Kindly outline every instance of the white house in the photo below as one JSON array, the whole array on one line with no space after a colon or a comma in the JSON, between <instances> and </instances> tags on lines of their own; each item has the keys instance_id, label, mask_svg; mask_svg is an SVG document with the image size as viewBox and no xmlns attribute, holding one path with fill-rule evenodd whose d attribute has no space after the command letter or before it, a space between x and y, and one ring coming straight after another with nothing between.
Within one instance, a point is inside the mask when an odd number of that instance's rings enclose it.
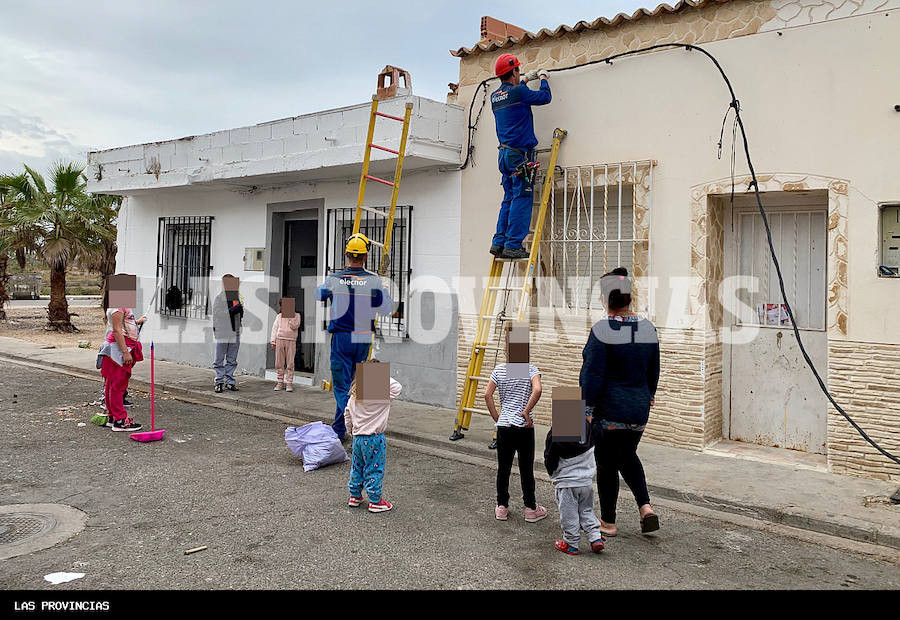
<instances>
[{"instance_id":1,"label":"white house","mask_svg":"<svg viewBox=\"0 0 900 620\"><path fill-rule=\"evenodd\" d=\"M158 358L201 366L212 365L211 301L221 289L221 277L228 273L239 277L245 302L244 332L238 360L238 372L263 376L274 367L274 357L268 345L269 333L281 296L294 296L303 320L296 361L299 383L316 384L330 376L328 334L324 331L325 309L313 300L313 289L329 271L343 267L343 246L352 226L371 103L358 105L180 139L90 152L89 157L89 191L125 196L119 222L117 271L139 275L138 307L151 319L145 332L155 342ZM460 171L464 111L459 107L410 95L380 101L379 111L402 117L408 101L413 107L392 244L392 260L388 274L394 282L395 312L381 321L380 359L392 362L392 373L404 384L404 398L453 407L456 361L456 307L448 286L459 271ZM402 130L399 123L379 118L373 142L397 150ZM391 178L396 160L391 153L373 150L370 174ZM389 206L390 189L369 182L365 202L372 207ZM363 220L361 231L376 240L383 238L384 218L370 216ZM437 342L409 335L434 328L438 323L447 325L448 334ZM447 293L422 294L415 282L436 282ZM374 255L368 268L375 270Z\"/></svg>"}]
</instances>

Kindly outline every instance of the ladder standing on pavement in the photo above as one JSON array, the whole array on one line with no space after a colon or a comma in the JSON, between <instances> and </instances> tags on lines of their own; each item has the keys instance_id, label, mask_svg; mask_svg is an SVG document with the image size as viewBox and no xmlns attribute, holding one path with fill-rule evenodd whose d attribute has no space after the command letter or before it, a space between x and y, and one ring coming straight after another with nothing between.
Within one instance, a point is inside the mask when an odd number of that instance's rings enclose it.
<instances>
[{"instance_id":1,"label":"ladder standing on pavement","mask_svg":"<svg viewBox=\"0 0 900 620\"><path fill-rule=\"evenodd\" d=\"M384 88L385 78L391 78L393 86L397 84L398 79L401 75L409 86L409 74L405 71L389 65L379 75L379 94L373 95L372 100L356 209L351 236L359 234L363 212L370 213L375 216L386 218L384 238L382 242L366 238L367 244L381 248L379 264L377 274L383 278L391 261L390 252L393 227L413 105L412 101L406 103L404 117L392 115L378 111L379 100L393 95L381 93L393 92L397 89ZM379 117L402 123L402 131L399 146L396 150L374 143L375 126ZM369 174L372 148L393 154L397 157L393 181L388 180ZM365 205L367 181L372 181L392 188L389 207L387 211L370 207ZM374 334L366 359L371 359L374 349ZM332 391L333 385L327 380L322 382L323 389Z\"/></svg>"},{"instance_id":2,"label":"ladder standing on pavement","mask_svg":"<svg viewBox=\"0 0 900 620\"><path fill-rule=\"evenodd\" d=\"M567 134L565 130L558 128L554 130L549 162L537 217L533 224L533 233L522 286L501 286L505 263L511 263L510 270L514 269L519 260L493 257L487 285L484 291L471 354L463 384L463 391L460 397L455 427L449 440L454 441L464 437L462 431L468 430L472 412L490 414L487 410L474 407L479 383L489 381L490 377L481 375L482 367L487 351L501 351L500 337L495 343L489 343L493 325L497 322L514 320L520 322L525 321L528 302L533 288L532 284L548 205L553 185L552 180L556 165L560 144ZM506 316L506 304L509 292L520 292L515 317ZM499 290L507 294L502 308L497 314L493 314Z\"/></svg>"}]
</instances>

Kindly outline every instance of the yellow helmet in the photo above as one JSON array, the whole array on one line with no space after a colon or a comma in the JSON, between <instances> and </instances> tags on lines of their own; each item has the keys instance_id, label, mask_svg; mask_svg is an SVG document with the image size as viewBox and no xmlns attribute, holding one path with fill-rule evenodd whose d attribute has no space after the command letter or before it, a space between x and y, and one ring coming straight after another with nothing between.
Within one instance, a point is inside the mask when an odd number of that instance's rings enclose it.
<instances>
[{"instance_id":1,"label":"yellow helmet","mask_svg":"<svg viewBox=\"0 0 900 620\"><path fill-rule=\"evenodd\" d=\"M351 236L348 241L345 249L345 253L357 256L369 253L368 252L369 244L369 239L364 235L360 233L356 233Z\"/></svg>"}]
</instances>

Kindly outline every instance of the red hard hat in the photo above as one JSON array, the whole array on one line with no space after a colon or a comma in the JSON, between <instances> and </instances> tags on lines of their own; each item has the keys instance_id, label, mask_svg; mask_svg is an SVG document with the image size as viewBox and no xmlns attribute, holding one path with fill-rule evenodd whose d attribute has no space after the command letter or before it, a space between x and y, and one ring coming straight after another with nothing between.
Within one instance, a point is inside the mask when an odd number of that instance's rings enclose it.
<instances>
[{"instance_id":1,"label":"red hard hat","mask_svg":"<svg viewBox=\"0 0 900 620\"><path fill-rule=\"evenodd\" d=\"M495 75L499 77L507 73L520 66L519 60L513 54L505 53L501 54L495 63Z\"/></svg>"}]
</instances>

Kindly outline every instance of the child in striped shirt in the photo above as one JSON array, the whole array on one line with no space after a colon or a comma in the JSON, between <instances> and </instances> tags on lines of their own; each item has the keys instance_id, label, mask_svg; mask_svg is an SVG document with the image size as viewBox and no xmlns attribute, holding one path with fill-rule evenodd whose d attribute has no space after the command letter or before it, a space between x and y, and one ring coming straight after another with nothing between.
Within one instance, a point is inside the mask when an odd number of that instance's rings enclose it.
<instances>
[{"instance_id":1,"label":"child in striped shirt","mask_svg":"<svg viewBox=\"0 0 900 620\"><path fill-rule=\"evenodd\" d=\"M533 468L535 445L534 423L532 412L541 395L540 371L531 363L501 363L494 368L485 391L485 401L497 429L497 454L498 458L496 519L506 521L509 514L509 480L514 456L518 454L519 469L525 509L525 522L537 522L547 516L547 509L536 502ZM495 391L499 391L501 411L497 412L493 396Z\"/></svg>"}]
</instances>

